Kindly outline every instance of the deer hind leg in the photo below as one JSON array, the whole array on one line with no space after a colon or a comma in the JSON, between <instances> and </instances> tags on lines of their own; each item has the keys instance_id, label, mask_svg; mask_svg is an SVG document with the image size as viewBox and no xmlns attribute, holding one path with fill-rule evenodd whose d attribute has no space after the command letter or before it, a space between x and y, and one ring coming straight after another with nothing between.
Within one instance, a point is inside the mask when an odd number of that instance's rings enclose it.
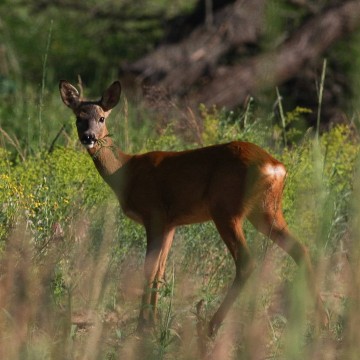
<instances>
[{"instance_id":1,"label":"deer hind leg","mask_svg":"<svg viewBox=\"0 0 360 360\"><path fill-rule=\"evenodd\" d=\"M158 292L161 280L164 274L167 258L172 242L175 230L174 229L166 230L158 228L147 227L147 247L145 259L144 270L145 282L141 305L141 307L138 324L138 331L142 331L147 327L154 325L156 321L156 308L158 300Z\"/></svg>"},{"instance_id":2,"label":"deer hind leg","mask_svg":"<svg viewBox=\"0 0 360 360\"><path fill-rule=\"evenodd\" d=\"M315 281L315 277L313 269L307 247L300 243L298 239L292 235L288 229L288 226L282 212L281 204L274 201L269 201L269 198L273 200L271 193L266 195L262 205L255 208L248 216L249 221L253 224L255 228L267 236L287 253L291 256L298 266L304 266L308 283L309 289L316 302L317 309L320 319L324 326L327 326L328 322L328 317L325 310L318 290Z\"/></svg>"},{"instance_id":3,"label":"deer hind leg","mask_svg":"<svg viewBox=\"0 0 360 360\"><path fill-rule=\"evenodd\" d=\"M209 337L215 335L220 326L234 302L238 296L243 285L251 273L254 267L254 263L251 258L242 227L243 216L230 217L225 214L217 214L213 219L218 231L229 250L234 260L236 268L236 272L234 280L220 306L210 321L208 332Z\"/></svg>"}]
</instances>

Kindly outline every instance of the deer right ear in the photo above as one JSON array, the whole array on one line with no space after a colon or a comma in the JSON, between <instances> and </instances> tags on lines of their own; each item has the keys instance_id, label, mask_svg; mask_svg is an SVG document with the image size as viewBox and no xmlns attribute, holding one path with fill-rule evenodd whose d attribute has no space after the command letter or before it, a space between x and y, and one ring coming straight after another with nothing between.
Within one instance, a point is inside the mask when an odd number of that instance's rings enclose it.
<instances>
[{"instance_id":1,"label":"deer right ear","mask_svg":"<svg viewBox=\"0 0 360 360\"><path fill-rule=\"evenodd\" d=\"M121 85L119 81L116 81L104 92L100 101L100 106L106 111L108 111L115 107L119 101L121 93Z\"/></svg>"},{"instance_id":2,"label":"deer right ear","mask_svg":"<svg viewBox=\"0 0 360 360\"><path fill-rule=\"evenodd\" d=\"M59 88L61 97L63 101L69 108L73 109L77 108L80 102L80 95L77 89L68 82L64 80L61 80L59 84Z\"/></svg>"}]
</instances>

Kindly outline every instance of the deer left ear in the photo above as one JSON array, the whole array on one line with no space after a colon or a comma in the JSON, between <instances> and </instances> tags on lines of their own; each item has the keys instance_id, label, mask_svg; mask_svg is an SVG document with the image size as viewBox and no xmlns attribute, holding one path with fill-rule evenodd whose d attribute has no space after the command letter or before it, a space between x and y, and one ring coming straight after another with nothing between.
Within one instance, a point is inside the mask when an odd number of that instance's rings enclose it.
<instances>
[{"instance_id":1,"label":"deer left ear","mask_svg":"<svg viewBox=\"0 0 360 360\"><path fill-rule=\"evenodd\" d=\"M68 82L64 80L61 80L59 84L59 88L61 97L63 101L66 105L72 109L76 109L80 102L80 95L76 88L73 86Z\"/></svg>"},{"instance_id":2,"label":"deer left ear","mask_svg":"<svg viewBox=\"0 0 360 360\"><path fill-rule=\"evenodd\" d=\"M121 90L121 85L119 81L116 81L104 92L100 101L100 105L103 109L104 111L108 111L115 107L118 103L120 98Z\"/></svg>"}]
</instances>

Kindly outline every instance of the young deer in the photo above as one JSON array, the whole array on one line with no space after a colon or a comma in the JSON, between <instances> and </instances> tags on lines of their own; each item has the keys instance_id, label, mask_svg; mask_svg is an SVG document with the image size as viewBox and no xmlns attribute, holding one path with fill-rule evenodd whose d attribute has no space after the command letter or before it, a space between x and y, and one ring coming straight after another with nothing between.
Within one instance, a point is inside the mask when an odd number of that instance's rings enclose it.
<instances>
[{"instance_id":1,"label":"young deer","mask_svg":"<svg viewBox=\"0 0 360 360\"><path fill-rule=\"evenodd\" d=\"M146 283L143 294L138 326L139 330L155 322L159 286L164 274L166 262L176 227L180 225L198 223L212 220L234 259L236 270L235 278L218 310L210 321L208 331L210 335L215 334L238 295L242 286L254 267L243 231L243 222L246 218L262 233L270 238L291 256L297 264L305 266L310 289L316 299L322 319L326 323L326 316L314 280L313 272L307 249L290 233L281 208L281 201L286 173L285 166L255 144L244 142L233 142L180 152L168 152L156 151L138 155L128 155L115 147L106 127L106 121L112 109L119 101L121 90L120 82L116 81L105 91L99 101L82 101L76 88L66 81L61 80L59 85L62 101L74 111L79 139L86 148L100 174L116 195L125 214L145 227L147 240L147 246L144 270Z\"/></svg>"}]
</instances>

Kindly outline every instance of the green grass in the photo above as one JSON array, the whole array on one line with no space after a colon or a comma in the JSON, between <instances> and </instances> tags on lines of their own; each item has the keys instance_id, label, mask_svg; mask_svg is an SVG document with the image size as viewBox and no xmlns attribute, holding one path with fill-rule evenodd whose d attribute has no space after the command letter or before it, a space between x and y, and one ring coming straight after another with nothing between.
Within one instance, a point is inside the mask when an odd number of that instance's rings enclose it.
<instances>
[{"instance_id":1,"label":"green grass","mask_svg":"<svg viewBox=\"0 0 360 360\"><path fill-rule=\"evenodd\" d=\"M198 359L207 354L215 359L358 359L359 328L358 309L360 278L358 268L359 247L357 243L360 193L357 183L359 146L356 131L349 125L339 125L325 133L316 142L310 131L287 130L288 124L300 122L304 108L283 115L283 126L276 126L271 115L260 115L250 107L243 113L229 113L201 108L201 125L195 125L189 113L190 131L184 130L176 116L169 120L167 126L159 129L163 136L156 135L154 121L148 114L136 113L130 106L125 122L123 110L113 114L109 126L119 143L135 151L177 149L238 139L256 142L270 151L286 164L288 173L284 195L284 211L291 228L309 248L316 267L317 282L329 312L331 328L318 330L311 298L307 292L302 273L288 256L246 224L246 236L257 266L216 338L201 340L198 335L219 304L234 274L234 267L230 256L211 223L184 227L178 230L169 258L166 281L161 291L159 325L154 332L140 339L135 332L142 282L142 268L145 250L145 231L123 215L113 195L96 172L91 160L77 142L70 115L63 110L59 99L45 93L43 99L41 149L34 129L25 137L11 136L17 147L3 134L11 134L10 119L1 124L4 131L0 141L0 359ZM37 120L35 108L21 106L13 111L11 120L18 126L23 116ZM63 122L67 126L52 153L46 152ZM284 138L291 146L284 148Z\"/></svg>"}]
</instances>

